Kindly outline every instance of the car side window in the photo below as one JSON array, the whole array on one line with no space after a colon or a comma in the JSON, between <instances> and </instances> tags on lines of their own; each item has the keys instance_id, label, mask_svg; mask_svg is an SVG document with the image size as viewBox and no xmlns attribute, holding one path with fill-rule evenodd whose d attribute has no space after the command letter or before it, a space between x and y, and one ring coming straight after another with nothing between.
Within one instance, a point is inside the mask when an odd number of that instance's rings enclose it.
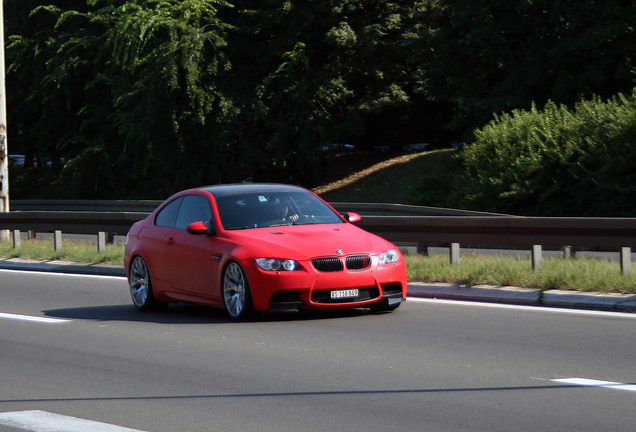
<instances>
[{"instance_id":1,"label":"car side window","mask_svg":"<svg viewBox=\"0 0 636 432\"><path fill-rule=\"evenodd\" d=\"M173 228L177 217L177 213L182 202L183 198L179 197L169 203L160 210L155 219L155 225L164 227Z\"/></svg>"},{"instance_id":2,"label":"car side window","mask_svg":"<svg viewBox=\"0 0 636 432\"><path fill-rule=\"evenodd\" d=\"M209 202L205 197L197 195L188 195L183 198L183 201L179 209L175 225L175 228L185 230L190 223L200 221L206 222L211 220L212 214Z\"/></svg>"}]
</instances>

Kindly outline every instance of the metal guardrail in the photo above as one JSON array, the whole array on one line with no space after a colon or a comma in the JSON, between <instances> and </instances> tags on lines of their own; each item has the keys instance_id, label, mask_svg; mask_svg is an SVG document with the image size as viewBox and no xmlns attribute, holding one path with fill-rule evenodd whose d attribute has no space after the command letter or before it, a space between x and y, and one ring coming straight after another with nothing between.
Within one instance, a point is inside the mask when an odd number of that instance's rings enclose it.
<instances>
[{"instance_id":1,"label":"metal guardrail","mask_svg":"<svg viewBox=\"0 0 636 432\"><path fill-rule=\"evenodd\" d=\"M533 264L539 268L541 262L541 248L566 246L596 248L608 251L620 251L622 273L629 273L631 268L631 249L636 247L636 218L559 218L510 216L468 212L471 216L459 215L462 211L382 204L361 204L333 203L339 212L354 211L364 215L357 225L392 242L418 243L423 250L428 245L450 245L452 263L459 262L459 245L522 247L532 247ZM28 210L0 213L0 226L1 230L95 234L104 233L124 235L133 223L144 218L156 206L158 202L144 202L141 207L147 211L32 211ZM449 212L442 215L417 216L430 211ZM57 208L65 207L61 203L55 202ZM104 208L115 208L96 202ZM117 202L119 207L126 202Z\"/></svg>"},{"instance_id":2,"label":"metal guardrail","mask_svg":"<svg viewBox=\"0 0 636 432\"><path fill-rule=\"evenodd\" d=\"M159 200L12 200L11 205L12 211L80 211L103 212L151 212L163 201ZM364 215L402 215L455 216L504 216L496 214L481 212L433 207L405 205L399 204L357 203L349 203L335 202L330 204L339 211L352 211Z\"/></svg>"},{"instance_id":3,"label":"metal guardrail","mask_svg":"<svg viewBox=\"0 0 636 432\"><path fill-rule=\"evenodd\" d=\"M146 217L149 213L143 212L99 212L71 211L67 212L49 211L16 211L14 212L0 212L0 230L11 230L13 234L14 248L20 248L21 236L21 231L35 232L54 233L54 247L57 252L62 249L62 233L77 234L97 234L98 252L104 252L107 242L112 242L112 235L125 235L135 222Z\"/></svg>"},{"instance_id":4,"label":"metal guardrail","mask_svg":"<svg viewBox=\"0 0 636 432\"><path fill-rule=\"evenodd\" d=\"M475 216L465 217L409 216L366 216L357 225L376 234L396 242L413 242L435 244L459 243L477 245L524 246L540 245L554 247L570 246L581 247L598 247L604 250L618 250L623 247L636 247L636 218L560 218L538 217L493 217Z\"/></svg>"},{"instance_id":5,"label":"metal guardrail","mask_svg":"<svg viewBox=\"0 0 636 432\"><path fill-rule=\"evenodd\" d=\"M11 200L11 211L60 211L69 212L73 211L92 212L141 212L150 213L164 201L158 200L44 200Z\"/></svg>"},{"instance_id":6,"label":"metal guardrail","mask_svg":"<svg viewBox=\"0 0 636 432\"><path fill-rule=\"evenodd\" d=\"M337 210L341 212L347 212L349 211L358 213L364 216L370 215L377 216L450 216L454 217L459 216L502 216L515 217L509 215L474 211L443 208L436 207L395 204L359 203L332 202L331 205Z\"/></svg>"},{"instance_id":7,"label":"metal guardrail","mask_svg":"<svg viewBox=\"0 0 636 432\"><path fill-rule=\"evenodd\" d=\"M621 272L628 275L631 271L631 250L636 244L636 219L628 218L558 218L536 217L502 217L474 216L470 217L404 216L383 217L379 216L369 216L358 222L359 226L393 242L418 242L418 250L425 250L429 244L442 244L450 246L450 255L451 265L459 262L460 244L484 246L529 247L532 252L532 263L535 270L541 267L542 257L542 249L547 246L562 248L566 251L570 251L572 247L586 247L599 248L605 251L620 251Z\"/></svg>"},{"instance_id":8,"label":"metal guardrail","mask_svg":"<svg viewBox=\"0 0 636 432\"><path fill-rule=\"evenodd\" d=\"M0 214L0 229L9 230L44 232L51 232L60 231L73 234L96 234L100 232L121 235L125 235L133 223L146 217L149 213L143 212L97 212L75 211L62 212L52 211L13 211Z\"/></svg>"}]
</instances>

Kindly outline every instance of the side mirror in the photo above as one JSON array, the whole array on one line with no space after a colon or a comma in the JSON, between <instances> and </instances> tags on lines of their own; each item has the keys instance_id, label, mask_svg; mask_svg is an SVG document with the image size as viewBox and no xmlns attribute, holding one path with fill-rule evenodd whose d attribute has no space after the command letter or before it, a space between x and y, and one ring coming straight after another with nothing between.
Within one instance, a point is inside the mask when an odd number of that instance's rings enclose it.
<instances>
[{"instance_id":1,"label":"side mirror","mask_svg":"<svg viewBox=\"0 0 636 432\"><path fill-rule=\"evenodd\" d=\"M216 234L213 223L210 221L206 222L200 221L190 223L187 227L187 232L194 235L214 235Z\"/></svg>"},{"instance_id":2,"label":"side mirror","mask_svg":"<svg viewBox=\"0 0 636 432\"><path fill-rule=\"evenodd\" d=\"M358 214L354 212L347 212L343 214L343 216L348 222L353 223L357 222L361 220L361 216Z\"/></svg>"}]
</instances>

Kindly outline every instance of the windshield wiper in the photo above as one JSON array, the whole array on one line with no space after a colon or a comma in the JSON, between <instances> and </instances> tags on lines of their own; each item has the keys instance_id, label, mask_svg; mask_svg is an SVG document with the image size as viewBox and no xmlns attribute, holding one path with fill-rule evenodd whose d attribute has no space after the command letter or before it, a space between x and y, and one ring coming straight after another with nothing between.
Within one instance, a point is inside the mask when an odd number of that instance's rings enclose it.
<instances>
[{"instance_id":1,"label":"windshield wiper","mask_svg":"<svg viewBox=\"0 0 636 432\"><path fill-rule=\"evenodd\" d=\"M269 224L261 226L262 227L268 227L285 226L289 226L293 224L293 222L283 222L279 223Z\"/></svg>"}]
</instances>

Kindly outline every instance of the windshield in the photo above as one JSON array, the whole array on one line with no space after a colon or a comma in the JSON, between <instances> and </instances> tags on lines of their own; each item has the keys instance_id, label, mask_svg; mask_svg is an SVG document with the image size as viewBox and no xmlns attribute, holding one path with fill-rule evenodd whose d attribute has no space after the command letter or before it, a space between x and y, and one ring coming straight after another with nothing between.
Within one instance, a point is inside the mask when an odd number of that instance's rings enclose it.
<instances>
[{"instance_id":1,"label":"windshield","mask_svg":"<svg viewBox=\"0 0 636 432\"><path fill-rule=\"evenodd\" d=\"M253 193L226 195L216 198L218 208L223 228L227 230L290 225L325 224L344 223L342 218L321 200L312 194L301 191L291 191L293 192Z\"/></svg>"}]
</instances>

